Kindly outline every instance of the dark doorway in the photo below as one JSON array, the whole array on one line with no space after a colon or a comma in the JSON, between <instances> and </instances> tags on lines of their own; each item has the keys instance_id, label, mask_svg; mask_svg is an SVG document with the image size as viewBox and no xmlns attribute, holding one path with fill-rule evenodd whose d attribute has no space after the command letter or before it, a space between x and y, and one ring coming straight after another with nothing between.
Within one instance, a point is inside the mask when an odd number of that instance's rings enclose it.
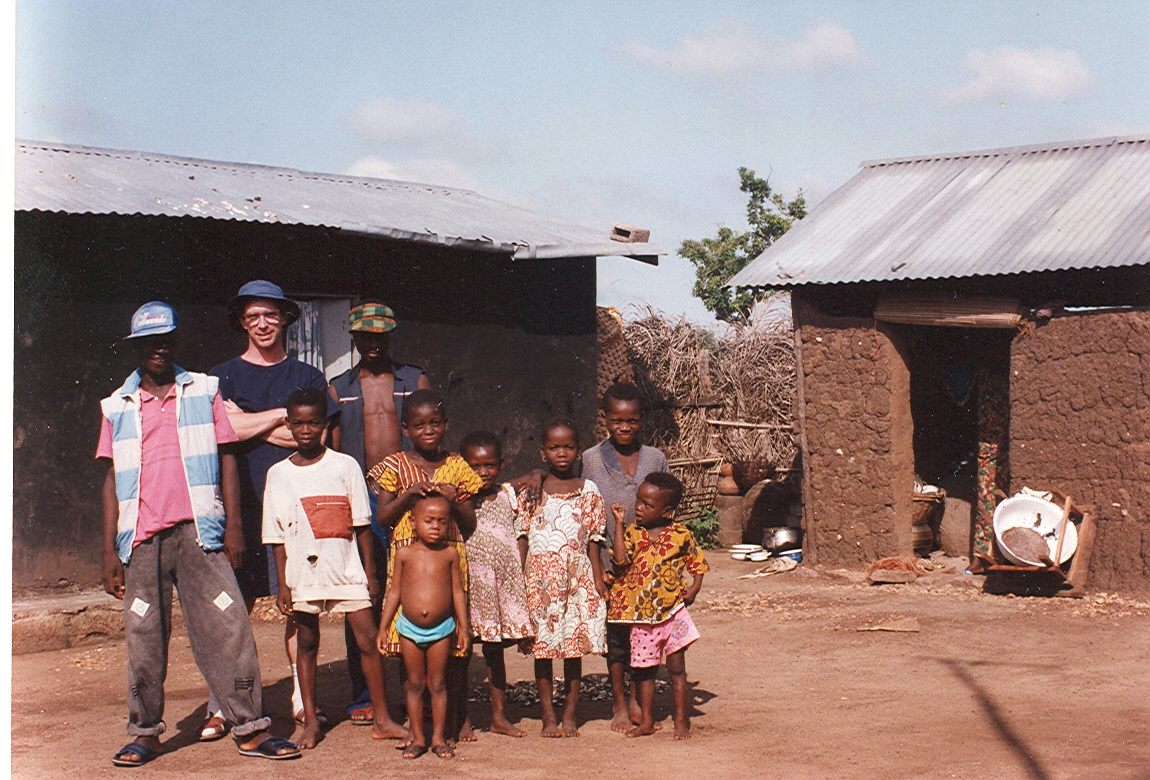
<instances>
[{"instance_id":1,"label":"dark doorway","mask_svg":"<svg viewBox=\"0 0 1150 780\"><path fill-rule=\"evenodd\" d=\"M943 488L949 496L974 504L977 495L978 477L979 414L980 384L990 381L1008 385L1011 330L915 326L906 328L908 348L915 470L922 482Z\"/></svg>"}]
</instances>

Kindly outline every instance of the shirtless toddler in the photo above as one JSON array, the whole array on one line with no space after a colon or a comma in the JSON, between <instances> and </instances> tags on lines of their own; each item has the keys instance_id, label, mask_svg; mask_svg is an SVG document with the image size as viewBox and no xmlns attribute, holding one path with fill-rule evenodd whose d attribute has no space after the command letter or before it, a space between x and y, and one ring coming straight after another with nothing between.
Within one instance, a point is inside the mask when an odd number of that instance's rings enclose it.
<instances>
[{"instance_id":1,"label":"shirtless toddler","mask_svg":"<svg viewBox=\"0 0 1150 780\"><path fill-rule=\"evenodd\" d=\"M453 758L454 754L445 737L447 706L446 673L447 663L453 649L461 651L469 647L470 635L467 601L463 590L459 553L444 540L451 516L451 503L439 493L427 492L413 504L411 521L418 539L396 550L394 561L391 587L387 590L378 642L381 653L386 651L388 642L387 626L396 619L407 677L405 691L412 736L403 753L404 758L415 759L429 750L423 724L423 693L425 688L430 692L433 726L430 750L440 758Z\"/></svg>"}]
</instances>

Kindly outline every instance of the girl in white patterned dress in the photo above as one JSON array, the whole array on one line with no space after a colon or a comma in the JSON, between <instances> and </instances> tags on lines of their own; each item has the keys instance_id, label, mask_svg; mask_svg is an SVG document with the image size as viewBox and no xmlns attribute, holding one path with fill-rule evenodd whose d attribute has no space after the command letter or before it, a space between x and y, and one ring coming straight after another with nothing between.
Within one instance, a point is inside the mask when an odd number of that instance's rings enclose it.
<instances>
[{"instance_id":1,"label":"girl in white patterned dress","mask_svg":"<svg viewBox=\"0 0 1150 780\"><path fill-rule=\"evenodd\" d=\"M543 428L541 454L550 471L543 483L543 495L539 506L532 506L526 496L520 496L521 550L526 545L527 603L534 624L536 640L532 648L545 737L578 736L575 712L580 690L583 655L606 653L606 589L602 578L601 547L604 542L606 515L604 502L595 484L574 475L580 452L578 434L572 422L554 419ZM565 705L561 724L553 709L552 662L556 657L564 660Z\"/></svg>"}]
</instances>

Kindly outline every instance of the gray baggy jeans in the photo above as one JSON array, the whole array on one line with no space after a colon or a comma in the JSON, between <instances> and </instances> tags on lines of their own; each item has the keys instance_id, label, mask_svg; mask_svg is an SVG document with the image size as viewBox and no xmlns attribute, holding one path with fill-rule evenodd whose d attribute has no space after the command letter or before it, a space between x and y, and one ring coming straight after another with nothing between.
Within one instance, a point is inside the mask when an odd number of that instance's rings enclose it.
<instances>
[{"instance_id":1,"label":"gray baggy jeans","mask_svg":"<svg viewBox=\"0 0 1150 780\"><path fill-rule=\"evenodd\" d=\"M135 736L163 734L164 691L170 634L173 585L178 588L179 599L194 659L237 737L268 729L271 720L263 716L260 672L251 624L232 569L224 551L206 552L199 545L194 523L187 520L157 534L135 547L125 571L124 615L128 661L128 734Z\"/></svg>"}]
</instances>

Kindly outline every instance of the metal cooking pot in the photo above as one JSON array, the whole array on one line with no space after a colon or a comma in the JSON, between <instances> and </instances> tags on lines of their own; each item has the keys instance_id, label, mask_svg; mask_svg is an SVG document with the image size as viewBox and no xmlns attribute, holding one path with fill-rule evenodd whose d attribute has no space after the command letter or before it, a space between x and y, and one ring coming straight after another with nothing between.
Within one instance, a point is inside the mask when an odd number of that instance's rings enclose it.
<instances>
[{"instance_id":1,"label":"metal cooking pot","mask_svg":"<svg viewBox=\"0 0 1150 780\"><path fill-rule=\"evenodd\" d=\"M801 544L801 529L789 527L767 528L764 533L763 547L773 552L799 548Z\"/></svg>"}]
</instances>

